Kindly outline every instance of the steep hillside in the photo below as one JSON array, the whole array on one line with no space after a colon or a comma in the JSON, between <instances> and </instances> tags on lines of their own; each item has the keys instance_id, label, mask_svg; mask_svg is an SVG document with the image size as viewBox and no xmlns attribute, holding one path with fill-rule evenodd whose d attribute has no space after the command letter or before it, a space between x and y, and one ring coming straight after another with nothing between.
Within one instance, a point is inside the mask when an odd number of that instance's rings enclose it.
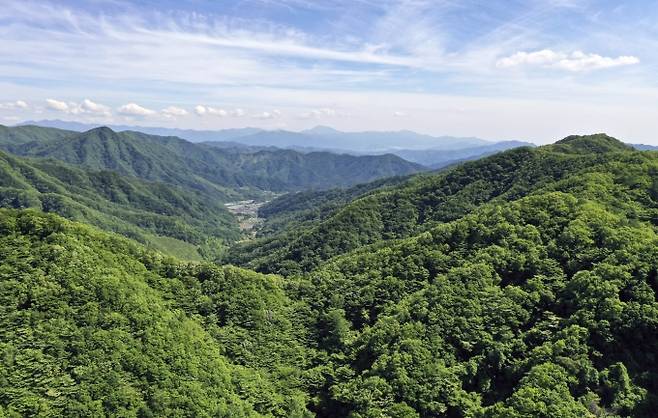
<instances>
[{"instance_id":1,"label":"steep hillside","mask_svg":"<svg viewBox=\"0 0 658 418\"><path fill-rule=\"evenodd\" d=\"M656 301L658 261L656 223L658 203L654 178L658 165L656 158L639 161L635 158L622 162L610 162L609 169L572 176L519 200L486 204L470 214L407 239L383 242L337 257L306 276L312 292L305 293L326 350L334 354L335 363L328 367L331 385L322 402L323 416L496 417L652 417L658 404L658 368L653 355L658 349L658 305Z\"/></svg>"},{"instance_id":2,"label":"steep hillside","mask_svg":"<svg viewBox=\"0 0 658 418\"><path fill-rule=\"evenodd\" d=\"M107 171L85 171L54 160L30 159L15 157L0 152L0 206L12 208L34 208L47 212L53 212L70 219L89 223L110 231L114 231L165 251L174 253L181 257L199 258L198 249L204 249L209 257L221 250L226 244L239 238L237 223L223 205L211 196L193 189L186 190L166 184L149 182Z\"/></svg>"},{"instance_id":3,"label":"steep hillside","mask_svg":"<svg viewBox=\"0 0 658 418\"><path fill-rule=\"evenodd\" d=\"M591 169L607 162L628 160L636 157L628 147L613 138L600 136L574 137L553 145L537 148L519 148L473 162L463 164L436 176L419 176L398 187L369 195L335 211L332 216L320 222L240 245L232 249L229 260L258 270L285 272L310 270L323 261L361 246L384 240L405 237L425 229L438 222L451 221L467 214L479 206L492 200L512 200L528 194L541 187L570 175ZM605 150L610 152L584 152L584 149ZM639 154L643 158L650 157Z\"/></svg>"},{"instance_id":4,"label":"steep hillside","mask_svg":"<svg viewBox=\"0 0 658 418\"><path fill-rule=\"evenodd\" d=\"M320 416L499 417L651 417L658 404L658 371L653 358L658 346L658 304L656 300L658 268L658 220L658 154L635 152L608 136L572 137L553 146L512 151L457 168L441 175L415 179L392 189L375 192L340 209L328 218L276 239L248 245L263 255L253 266L302 275L301 296L311 307L310 329L315 329L322 346L335 360L326 367L328 390L319 393L320 401L315 410Z\"/></svg>"},{"instance_id":5,"label":"steep hillside","mask_svg":"<svg viewBox=\"0 0 658 418\"><path fill-rule=\"evenodd\" d=\"M10 151L20 155L53 158L72 164L95 170L110 170L121 174L133 176L148 180L169 183L210 193L221 199L228 200L241 196L229 189L241 185L238 180L226 168L214 167L215 161L212 155L190 143L173 137L157 137L134 132L115 132L108 128L102 127L57 140L34 140Z\"/></svg>"},{"instance_id":6,"label":"steep hillside","mask_svg":"<svg viewBox=\"0 0 658 418\"><path fill-rule=\"evenodd\" d=\"M160 137L131 131L115 132L105 127L71 135L67 133L56 138L50 136L51 128L23 127L4 129L5 138L0 138L0 147L21 156L48 157L97 170L110 170L148 180L168 183L204 191L226 201L257 194L261 190L284 191L308 189L318 189L352 185L384 177L411 174L425 169L421 166L390 155L371 157L360 157L327 153L316 153L306 154L293 151L267 150L238 152L200 144L194 144L176 137ZM12 144L10 135L17 129L39 132L34 141Z\"/></svg>"},{"instance_id":7,"label":"steep hillside","mask_svg":"<svg viewBox=\"0 0 658 418\"><path fill-rule=\"evenodd\" d=\"M1 288L0 321L0 413L4 416L169 416L194 417L309 416L305 406L308 400L300 377L307 364L307 351L299 342L303 337L303 328L294 322L295 305L283 293L280 280L232 268L223 269L210 265L187 265L163 258L123 239L54 216L28 211L10 211L2 209L0 213L0 284Z\"/></svg>"},{"instance_id":8,"label":"steep hillside","mask_svg":"<svg viewBox=\"0 0 658 418\"><path fill-rule=\"evenodd\" d=\"M341 155L325 152L314 152L305 154L289 150L278 150L274 151L261 151L251 154L241 153L236 156L236 163L242 171L265 177L269 176L278 179L289 189L296 190L308 189L308 183L312 184L314 189L327 189L335 187L347 187L377 179L410 174L425 171L424 167L404 160L392 154L376 156L361 156Z\"/></svg>"},{"instance_id":9,"label":"steep hillside","mask_svg":"<svg viewBox=\"0 0 658 418\"><path fill-rule=\"evenodd\" d=\"M23 145L35 141L45 143L45 142L54 141L75 136L77 132L52 128L47 128L35 126L27 126L7 127L0 124L0 146L4 149L11 151L14 149L19 149Z\"/></svg>"},{"instance_id":10,"label":"steep hillside","mask_svg":"<svg viewBox=\"0 0 658 418\"><path fill-rule=\"evenodd\" d=\"M361 184L347 188L342 188L318 191L308 191L287 193L268 202L259 208L258 215L265 220L258 231L258 235L263 237L271 235L286 229L297 228L300 224L316 222L329 216L337 209L351 202L356 199L379 190L396 186L408 180L410 176L400 176L396 177L390 177L375 181Z\"/></svg>"},{"instance_id":11,"label":"steep hillside","mask_svg":"<svg viewBox=\"0 0 658 418\"><path fill-rule=\"evenodd\" d=\"M609 136L570 137L551 146L513 150L436 174L365 185L344 191L288 195L264 208L273 216L292 216L288 231L233 249L233 256L263 271L280 270L286 277L259 274L238 268L176 261L150 251L129 240L32 210L0 210L0 356L0 414L12 416L207 416L471 418L653 417L658 406L658 301L658 153L633 151ZM321 213L303 219L317 205Z\"/></svg>"}]
</instances>

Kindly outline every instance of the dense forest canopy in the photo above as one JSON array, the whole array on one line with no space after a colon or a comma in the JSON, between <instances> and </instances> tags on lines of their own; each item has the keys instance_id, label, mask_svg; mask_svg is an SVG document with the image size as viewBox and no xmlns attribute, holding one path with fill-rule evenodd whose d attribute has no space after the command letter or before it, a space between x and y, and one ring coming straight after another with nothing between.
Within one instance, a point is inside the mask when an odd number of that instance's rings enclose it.
<instances>
[{"instance_id":1,"label":"dense forest canopy","mask_svg":"<svg viewBox=\"0 0 658 418\"><path fill-rule=\"evenodd\" d=\"M234 245L224 257L236 267L171 259L124 237L34 209L0 209L0 356L0 416L129 416L418 417L652 417L658 407L658 303L658 153L636 151L605 134L569 137L550 146L512 150L436 173L396 179L348 189L286 195L262 207L268 219L258 239ZM109 202L120 203L90 186L96 174L41 160L19 159L3 154L3 187L15 187L41 201L44 191L33 180L43 178L56 194L66 196L73 188L59 172L65 168L80 178L85 193L97 193ZM154 191L141 181L129 184L137 195L124 203L139 208ZM190 209L176 216L204 230L197 217L207 216ZM70 218L113 231L87 218Z\"/></svg>"},{"instance_id":2,"label":"dense forest canopy","mask_svg":"<svg viewBox=\"0 0 658 418\"><path fill-rule=\"evenodd\" d=\"M274 149L253 150L239 148L227 150L202 144L195 144L176 137L165 137L130 131L115 132L107 127L96 128L82 133L34 126L5 127L0 125L0 148L21 156L48 157L94 170L109 170L147 180L167 183L203 191L225 201L250 195L246 190L250 190L252 195L260 190L277 191L281 192L308 189L320 189L349 186L391 176L411 174L425 170L423 166L409 162L391 154L376 156L355 156L325 152L302 153L290 150Z\"/></svg>"},{"instance_id":3,"label":"dense forest canopy","mask_svg":"<svg viewBox=\"0 0 658 418\"><path fill-rule=\"evenodd\" d=\"M111 171L93 171L85 170L50 159L28 159L12 156L0 151L0 207L15 208L34 208L47 212L54 212L66 218L91 224L106 230L119 233L147 245L183 258L200 259L204 253L210 258L215 257L230 243L241 238L237 222L220 201L213 196L198 190L162 183L150 182Z\"/></svg>"},{"instance_id":4,"label":"dense forest canopy","mask_svg":"<svg viewBox=\"0 0 658 418\"><path fill-rule=\"evenodd\" d=\"M632 158L654 159L653 154L636 152L616 139L601 134L585 137L569 137L553 145L537 148L519 148L476 161L458 165L437 175L416 176L400 186L361 196L345 205L340 205L333 212L305 228L281 228L257 241L247 242L232 249L229 260L259 270L282 273L308 271L330 258L361 246L385 240L406 237L425 230L436 224L457 219L486 203L513 200L544 188L563 178L599 169L604 171L609 170L605 163Z\"/></svg>"}]
</instances>

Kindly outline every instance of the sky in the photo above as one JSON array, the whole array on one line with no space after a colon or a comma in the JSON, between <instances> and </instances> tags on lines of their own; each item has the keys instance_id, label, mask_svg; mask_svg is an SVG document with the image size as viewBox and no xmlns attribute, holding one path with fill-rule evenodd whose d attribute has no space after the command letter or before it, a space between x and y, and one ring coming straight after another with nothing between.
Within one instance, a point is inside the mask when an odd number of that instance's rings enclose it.
<instances>
[{"instance_id":1,"label":"sky","mask_svg":"<svg viewBox=\"0 0 658 418\"><path fill-rule=\"evenodd\" d=\"M658 143L658 1L531 0L481 1L455 0L140 0L68 0L56 1L2 0L0 10L0 124L10 125L30 120L57 119L99 124L122 124L200 129L218 129L250 126L271 129L301 130L321 124L348 131L407 129L434 135L475 136L487 139L517 139L546 144L571 134L606 132L628 142Z\"/></svg>"}]
</instances>

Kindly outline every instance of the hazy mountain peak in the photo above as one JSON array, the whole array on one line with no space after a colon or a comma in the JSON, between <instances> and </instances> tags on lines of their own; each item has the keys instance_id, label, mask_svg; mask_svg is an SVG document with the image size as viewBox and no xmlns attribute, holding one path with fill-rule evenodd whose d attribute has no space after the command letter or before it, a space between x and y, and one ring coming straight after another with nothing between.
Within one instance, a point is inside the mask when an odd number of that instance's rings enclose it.
<instances>
[{"instance_id":1,"label":"hazy mountain peak","mask_svg":"<svg viewBox=\"0 0 658 418\"><path fill-rule=\"evenodd\" d=\"M313 128L302 131L302 133L318 135L330 135L341 134L342 132L335 129L331 127L324 125L320 125L313 127Z\"/></svg>"}]
</instances>

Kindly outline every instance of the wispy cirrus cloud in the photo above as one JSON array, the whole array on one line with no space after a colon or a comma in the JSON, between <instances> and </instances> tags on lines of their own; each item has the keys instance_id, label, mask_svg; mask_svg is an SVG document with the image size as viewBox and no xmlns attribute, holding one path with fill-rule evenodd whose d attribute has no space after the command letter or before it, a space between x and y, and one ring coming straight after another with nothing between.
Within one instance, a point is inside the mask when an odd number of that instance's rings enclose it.
<instances>
[{"instance_id":1,"label":"wispy cirrus cloud","mask_svg":"<svg viewBox=\"0 0 658 418\"><path fill-rule=\"evenodd\" d=\"M92 3L67 0L5 0L0 10L0 103L13 103L20 98L38 104L21 113L40 112L45 117L65 115L69 118L103 118L189 127L235 127L250 123L265 127L284 122L301 129L325 119L347 129L370 129L374 126L405 128L444 134L471 135L475 125L460 118L474 111L478 116L478 125L491 131L491 136L510 135L519 137L530 132L518 124L512 132L502 128L495 116L503 105L535 103L537 109L547 109L558 100L579 101L582 120L603 114L601 130L611 123L601 104L610 98L622 104L630 133L649 103L655 103L657 84L654 75L658 60L655 23L658 7L621 8L623 13L585 0L563 0L516 2L497 0L485 3L426 0L329 0L321 2L306 0L241 0L239 8L230 2L173 2L162 12L138 2L98 0ZM3 115L12 116L21 109L0 106ZM452 111L449 102L460 102L461 113ZM561 31L559 23L569 24L573 31ZM546 118L537 113L535 127ZM620 32L624 26L633 25L634 31Z\"/></svg>"}]
</instances>

